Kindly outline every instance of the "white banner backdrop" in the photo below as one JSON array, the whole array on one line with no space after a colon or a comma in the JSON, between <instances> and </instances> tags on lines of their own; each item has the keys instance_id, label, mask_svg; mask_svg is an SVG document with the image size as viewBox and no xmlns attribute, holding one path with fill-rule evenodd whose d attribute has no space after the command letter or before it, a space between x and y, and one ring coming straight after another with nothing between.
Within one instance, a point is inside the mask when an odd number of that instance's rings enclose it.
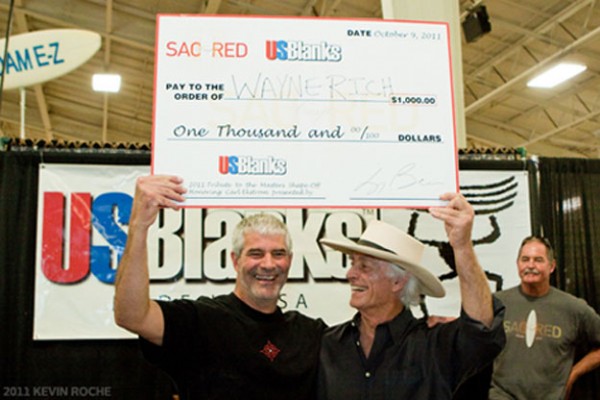
<instances>
[{"instance_id":1,"label":"white banner backdrop","mask_svg":"<svg viewBox=\"0 0 600 400\"><path fill-rule=\"evenodd\" d=\"M45 164L40 166L35 291L34 339L94 339L129 338L134 336L114 325L112 309L116 268L124 247L136 177L150 173L147 166L126 166ZM321 248L317 239L323 236L358 238L368 220L377 218L393 223L427 244L425 263L441 278L448 293L447 298L425 301L429 314L457 315L460 309L458 286L442 225L423 211L399 209L282 209L266 210L279 216L288 224L294 245L294 256L288 283L284 288L279 304L285 310L296 310L333 324L349 319L355 311L348 305L349 290L344 280L347 261L340 253ZM152 228L148 239L151 286L151 297L159 299L193 298L230 293L236 275L230 260L230 233L243 215L257 210L211 209L186 209L177 212L166 210ZM473 237L479 259L489 278L492 291L518 284L515 262L519 242L531 232L527 171L460 171L461 190L471 201L477 213Z\"/></svg>"}]
</instances>

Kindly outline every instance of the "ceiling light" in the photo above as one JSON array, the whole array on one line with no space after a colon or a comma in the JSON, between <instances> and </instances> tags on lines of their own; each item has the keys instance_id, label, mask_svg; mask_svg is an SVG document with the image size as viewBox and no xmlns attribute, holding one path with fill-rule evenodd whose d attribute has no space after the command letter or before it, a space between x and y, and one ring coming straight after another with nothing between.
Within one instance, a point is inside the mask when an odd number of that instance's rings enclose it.
<instances>
[{"instance_id":1,"label":"ceiling light","mask_svg":"<svg viewBox=\"0 0 600 400\"><path fill-rule=\"evenodd\" d=\"M587 69L585 65L566 63L561 63L534 78L527 83L527 87L547 88L551 88L579 74Z\"/></svg>"},{"instance_id":2,"label":"ceiling light","mask_svg":"<svg viewBox=\"0 0 600 400\"><path fill-rule=\"evenodd\" d=\"M119 92L121 83L121 76L117 74L94 74L92 80L92 86L94 91L103 92L110 92L114 93Z\"/></svg>"}]
</instances>

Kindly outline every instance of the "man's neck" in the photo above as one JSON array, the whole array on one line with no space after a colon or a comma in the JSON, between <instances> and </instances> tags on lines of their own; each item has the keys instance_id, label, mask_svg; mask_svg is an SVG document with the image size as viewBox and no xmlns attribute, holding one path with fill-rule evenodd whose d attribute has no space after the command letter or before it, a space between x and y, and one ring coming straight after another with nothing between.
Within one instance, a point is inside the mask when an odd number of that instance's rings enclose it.
<instances>
[{"instance_id":1,"label":"man's neck","mask_svg":"<svg viewBox=\"0 0 600 400\"><path fill-rule=\"evenodd\" d=\"M244 294L238 290L234 289L233 293L237 297L248 306L253 309L262 313L267 314L271 314L277 310L277 300L272 300L268 299L260 300L253 299L247 296L244 296Z\"/></svg>"},{"instance_id":2,"label":"man's neck","mask_svg":"<svg viewBox=\"0 0 600 400\"><path fill-rule=\"evenodd\" d=\"M392 320L404 310L404 305L399 302L384 309L380 308L369 310L360 310L361 316L359 330L361 347L366 357L368 358L373 345L377 326Z\"/></svg>"},{"instance_id":3,"label":"man's neck","mask_svg":"<svg viewBox=\"0 0 600 400\"><path fill-rule=\"evenodd\" d=\"M392 320L404 310L404 306L402 303L398 302L384 309L382 308L359 310L361 315L361 334L363 329L367 332L374 333L377 326Z\"/></svg>"},{"instance_id":4,"label":"man's neck","mask_svg":"<svg viewBox=\"0 0 600 400\"><path fill-rule=\"evenodd\" d=\"M546 282L538 284L529 284L521 283L521 291L526 295L532 297L541 297L546 295L550 290L550 284Z\"/></svg>"}]
</instances>

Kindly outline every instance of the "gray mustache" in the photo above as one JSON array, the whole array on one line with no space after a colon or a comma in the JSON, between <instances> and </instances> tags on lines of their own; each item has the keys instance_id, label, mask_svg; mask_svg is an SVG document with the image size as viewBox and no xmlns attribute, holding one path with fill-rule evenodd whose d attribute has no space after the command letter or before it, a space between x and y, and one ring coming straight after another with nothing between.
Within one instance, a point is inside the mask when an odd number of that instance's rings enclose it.
<instances>
[{"instance_id":1,"label":"gray mustache","mask_svg":"<svg viewBox=\"0 0 600 400\"><path fill-rule=\"evenodd\" d=\"M523 274L530 274L539 275L540 273L537 269L531 268L527 268L523 270Z\"/></svg>"}]
</instances>

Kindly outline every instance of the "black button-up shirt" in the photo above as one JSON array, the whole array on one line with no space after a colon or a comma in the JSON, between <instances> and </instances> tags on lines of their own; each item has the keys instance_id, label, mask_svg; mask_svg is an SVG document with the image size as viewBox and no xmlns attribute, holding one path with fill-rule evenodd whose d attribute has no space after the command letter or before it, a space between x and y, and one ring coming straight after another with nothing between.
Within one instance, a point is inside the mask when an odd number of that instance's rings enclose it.
<instances>
[{"instance_id":1,"label":"black button-up shirt","mask_svg":"<svg viewBox=\"0 0 600 400\"><path fill-rule=\"evenodd\" d=\"M360 314L356 314L353 320L328 329L323 338L319 366L319 400L390 399L433 399L438 400L449 399L462 381L492 361L504 347L505 337L502 322L505 307L494 298L494 320L491 328L487 328L481 323L470 318L463 311L458 319L452 322L428 328L424 319L417 320L407 308L391 321L377 327L374 341L369 357L366 358L360 345L358 326L360 322Z\"/></svg>"}]
</instances>

